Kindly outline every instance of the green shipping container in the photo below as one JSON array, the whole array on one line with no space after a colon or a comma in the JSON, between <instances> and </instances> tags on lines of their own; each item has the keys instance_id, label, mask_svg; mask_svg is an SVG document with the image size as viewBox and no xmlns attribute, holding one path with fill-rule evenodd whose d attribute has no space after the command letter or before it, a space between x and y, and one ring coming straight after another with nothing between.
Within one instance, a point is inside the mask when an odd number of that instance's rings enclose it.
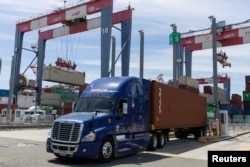
<instances>
[{"instance_id":1,"label":"green shipping container","mask_svg":"<svg viewBox=\"0 0 250 167\"><path fill-rule=\"evenodd\" d=\"M61 94L70 93L73 91L69 89L59 88L53 88L53 93Z\"/></svg>"},{"instance_id":2,"label":"green shipping container","mask_svg":"<svg viewBox=\"0 0 250 167\"><path fill-rule=\"evenodd\" d=\"M247 92L243 91L243 101L250 101L250 92Z\"/></svg>"}]
</instances>

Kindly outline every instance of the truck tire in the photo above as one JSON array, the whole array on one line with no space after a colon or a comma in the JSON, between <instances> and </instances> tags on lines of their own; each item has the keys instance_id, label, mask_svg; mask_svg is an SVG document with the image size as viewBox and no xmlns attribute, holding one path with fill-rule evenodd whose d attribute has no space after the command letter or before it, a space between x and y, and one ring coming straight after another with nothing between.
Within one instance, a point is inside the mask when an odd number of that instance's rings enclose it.
<instances>
[{"instance_id":1,"label":"truck tire","mask_svg":"<svg viewBox=\"0 0 250 167\"><path fill-rule=\"evenodd\" d=\"M166 141L165 136L163 132L161 132L157 134L157 141L158 139L157 144L157 148L163 148L165 145Z\"/></svg>"},{"instance_id":2,"label":"truck tire","mask_svg":"<svg viewBox=\"0 0 250 167\"><path fill-rule=\"evenodd\" d=\"M202 131L203 133L202 128L197 128L195 131L194 135L195 139L197 139L202 136Z\"/></svg>"},{"instance_id":3,"label":"truck tire","mask_svg":"<svg viewBox=\"0 0 250 167\"><path fill-rule=\"evenodd\" d=\"M114 146L113 141L110 137L106 137L103 141L101 145L98 158L99 162L106 162L110 161L113 157L114 153Z\"/></svg>"},{"instance_id":4,"label":"truck tire","mask_svg":"<svg viewBox=\"0 0 250 167\"><path fill-rule=\"evenodd\" d=\"M158 143L157 136L155 133L153 133L150 139L148 147L148 150L152 151L156 150L158 144L156 143Z\"/></svg>"}]
</instances>

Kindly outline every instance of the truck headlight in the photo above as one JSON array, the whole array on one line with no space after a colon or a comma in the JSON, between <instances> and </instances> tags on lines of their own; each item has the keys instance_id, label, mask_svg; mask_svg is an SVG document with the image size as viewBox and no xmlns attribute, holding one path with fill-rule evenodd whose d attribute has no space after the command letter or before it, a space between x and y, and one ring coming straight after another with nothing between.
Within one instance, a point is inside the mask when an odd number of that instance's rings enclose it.
<instances>
[{"instance_id":1,"label":"truck headlight","mask_svg":"<svg viewBox=\"0 0 250 167\"><path fill-rule=\"evenodd\" d=\"M95 140L96 138L96 133L92 132L90 132L90 133L84 136L81 140L81 142L90 142Z\"/></svg>"},{"instance_id":2,"label":"truck headlight","mask_svg":"<svg viewBox=\"0 0 250 167\"><path fill-rule=\"evenodd\" d=\"M48 138L50 139L51 137L51 130L49 130L47 137Z\"/></svg>"}]
</instances>

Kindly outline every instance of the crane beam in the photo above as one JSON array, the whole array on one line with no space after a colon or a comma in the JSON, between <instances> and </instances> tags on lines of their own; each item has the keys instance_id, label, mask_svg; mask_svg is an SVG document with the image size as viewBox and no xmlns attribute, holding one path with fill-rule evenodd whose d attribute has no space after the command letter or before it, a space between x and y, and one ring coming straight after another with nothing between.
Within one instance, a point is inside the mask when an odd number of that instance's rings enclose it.
<instances>
[{"instance_id":1,"label":"crane beam","mask_svg":"<svg viewBox=\"0 0 250 167\"><path fill-rule=\"evenodd\" d=\"M248 27L241 27L233 29L228 29L224 27L222 31L216 34L217 46L218 47L222 47L236 45L245 44L250 43L250 26L246 26ZM209 32L205 31L204 34L194 34L193 36L191 31L190 35L188 35L186 34L181 37L181 43L184 47L185 45L185 50L188 51L200 50L212 48L212 34Z\"/></svg>"},{"instance_id":2,"label":"crane beam","mask_svg":"<svg viewBox=\"0 0 250 167\"><path fill-rule=\"evenodd\" d=\"M19 32L26 32L31 31L45 27L52 25L54 25L60 23L64 23L71 20L79 18L84 17L88 15L100 12L101 10L106 8L113 7L113 0L92 0L90 1L66 8L58 8L49 13L45 15L39 16L29 20L20 22L16 24L16 30Z\"/></svg>"},{"instance_id":3,"label":"crane beam","mask_svg":"<svg viewBox=\"0 0 250 167\"><path fill-rule=\"evenodd\" d=\"M87 20L85 21L87 22L80 22L73 24L69 26L64 26L57 28L45 31L39 33L39 40L49 40L55 38L77 33L86 31L98 28L102 27L101 26L101 17L97 17ZM117 24L123 22L121 21L131 20L132 18L132 10L130 7L129 9L113 13L112 20L112 24Z\"/></svg>"},{"instance_id":4,"label":"crane beam","mask_svg":"<svg viewBox=\"0 0 250 167\"><path fill-rule=\"evenodd\" d=\"M213 78L199 78L195 80L198 80L199 84L209 84L213 83ZM230 78L226 76L224 77L218 77L217 79L218 83L230 82Z\"/></svg>"}]
</instances>

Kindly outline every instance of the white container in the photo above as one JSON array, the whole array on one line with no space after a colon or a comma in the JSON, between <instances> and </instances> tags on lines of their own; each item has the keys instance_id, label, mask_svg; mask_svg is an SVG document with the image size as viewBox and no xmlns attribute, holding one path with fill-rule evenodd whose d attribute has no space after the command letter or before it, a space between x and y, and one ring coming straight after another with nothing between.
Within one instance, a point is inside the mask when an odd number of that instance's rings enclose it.
<instances>
[{"instance_id":1,"label":"white container","mask_svg":"<svg viewBox=\"0 0 250 167\"><path fill-rule=\"evenodd\" d=\"M56 82L62 83L75 85L79 86L85 84L85 72L80 72L68 69L63 67L53 66L47 66L43 68L43 80L47 81Z\"/></svg>"},{"instance_id":2,"label":"white container","mask_svg":"<svg viewBox=\"0 0 250 167\"><path fill-rule=\"evenodd\" d=\"M187 76L180 76L178 81L179 85L187 85L194 88L199 89L199 84L198 80L192 78Z\"/></svg>"}]
</instances>

